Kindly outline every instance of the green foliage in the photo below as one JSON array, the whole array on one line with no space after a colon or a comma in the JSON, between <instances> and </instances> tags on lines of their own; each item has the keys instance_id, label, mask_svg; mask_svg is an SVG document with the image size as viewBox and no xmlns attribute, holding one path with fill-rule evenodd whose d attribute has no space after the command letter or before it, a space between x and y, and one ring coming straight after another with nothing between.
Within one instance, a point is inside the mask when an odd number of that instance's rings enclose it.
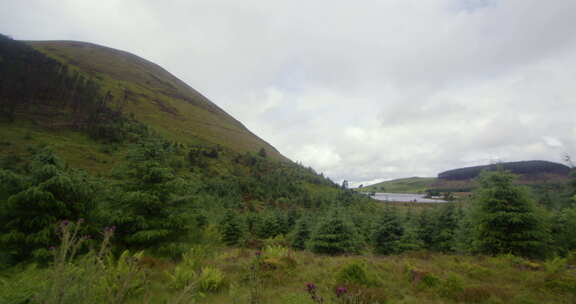
<instances>
[{"instance_id":1,"label":"green foliage","mask_svg":"<svg viewBox=\"0 0 576 304\"><path fill-rule=\"evenodd\" d=\"M108 223L117 227L117 237L123 245L140 250L153 248L155 252L165 255L175 257L183 253L187 250L186 238L193 228L194 215L188 208L188 201L180 198L178 194L186 193L192 186L185 181L176 177L172 169L165 166L169 155L169 145L164 145L158 142L151 142L142 144L131 152L128 175L132 177L122 188L110 193L110 210L107 210L107 219Z\"/></svg>"},{"instance_id":2,"label":"green foliage","mask_svg":"<svg viewBox=\"0 0 576 304\"><path fill-rule=\"evenodd\" d=\"M243 235L243 230L241 226L238 218L235 213L231 211L227 211L221 224L221 230L222 240L225 244L229 246L233 246L238 245Z\"/></svg>"},{"instance_id":3,"label":"green foliage","mask_svg":"<svg viewBox=\"0 0 576 304\"><path fill-rule=\"evenodd\" d=\"M360 263L352 263L343 267L337 274L336 279L339 284L352 284L366 286L371 286L375 285L374 279L370 278L368 270L366 264Z\"/></svg>"},{"instance_id":4,"label":"green foliage","mask_svg":"<svg viewBox=\"0 0 576 304\"><path fill-rule=\"evenodd\" d=\"M306 249L306 245L311 235L311 230L308 221L308 219L301 219L296 225L292 242L291 246L295 249L302 250Z\"/></svg>"},{"instance_id":5,"label":"green foliage","mask_svg":"<svg viewBox=\"0 0 576 304\"><path fill-rule=\"evenodd\" d=\"M224 275L222 271L217 268L211 266L207 266L202 268L201 272L198 278L198 290L202 292L217 292L221 290L226 287L226 283Z\"/></svg>"},{"instance_id":6,"label":"green foliage","mask_svg":"<svg viewBox=\"0 0 576 304\"><path fill-rule=\"evenodd\" d=\"M549 233L544 221L544 216L537 208L526 192L521 188L512 184L513 178L511 174L503 172L484 172L480 180L481 186L476 195L474 220L476 225L475 236L475 243L479 252L489 254L511 253L516 255L540 258L548 254Z\"/></svg>"},{"instance_id":7,"label":"green foliage","mask_svg":"<svg viewBox=\"0 0 576 304\"><path fill-rule=\"evenodd\" d=\"M331 255L349 253L358 253L360 249L360 245L359 236L353 224L352 224L341 215L337 213L333 213L333 214L323 219L311 239L311 250L316 253L327 254Z\"/></svg>"},{"instance_id":8,"label":"green foliage","mask_svg":"<svg viewBox=\"0 0 576 304\"><path fill-rule=\"evenodd\" d=\"M386 255L396 253L400 251L400 245L399 243L404 233L404 229L396 210L392 209L387 209L379 222L373 237L374 242L374 246L376 253Z\"/></svg>"},{"instance_id":9,"label":"green foliage","mask_svg":"<svg viewBox=\"0 0 576 304\"><path fill-rule=\"evenodd\" d=\"M444 204L437 208L437 214L434 214L434 223L430 229L434 231L431 237L432 241L429 247L433 250L443 252L451 252L455 250L457 245L456 242L456 236L463 214L461 213L461 209L457 208L454 204Z\"/></svg>"},{"instance_id":10,"label":"green foliage","mask_svg":"<svg viewBox=\"0 0 576 304\"><path fill-rule=\"evenodd\" d=\"M566 255L571 251L576 249L576 207L559 210L553 218L552 229L552 233L554 241L554 246L557 251L560 255Z\"/></svg>"},{"instance_id":11,"label":"green foliage","mask_svg":"<svg viewBox=\"0 0 576 304\"><path fill-rule=\"evenodd\" d=\"M56 236L54 229L57 223L64 220L73 221L81 219L90 219L95 206L94 198L95 188L93 184L84 173L65 169L63 162L51 150L40 150L33 157L30 166L31 177L26 183L26 178L4 171L0 173L7 182L3 188L6 195L10 195L0 208L0 243L17 262L33 256L41 260L48 258L47 248L55 244Z\"/></svg>"},{"instance_id":12,"label":"green foliage","mask_svg":"<svg viewBox=\"0 0 576 304\"><path fill-rule=\"evenodd\" d=\"M268 246L264 249L263 253L264 257L269 258L283 258L289 256L289 249L285 247L276 245L277 246Z\"/></svg>"},{"instance_id":13,"label":"green foliage","mask_svg":"<svg viewBox=\"0 0 576 304\"><path fill-rule=\"evenodd\" d=\"M265 215L259 220L259 224L257 228L257 236L264 239L268 238L272 238L285 233L287 229L287 225L283 217L278 211L274 213L270 213Z\"/></svg>"}]
</instances>

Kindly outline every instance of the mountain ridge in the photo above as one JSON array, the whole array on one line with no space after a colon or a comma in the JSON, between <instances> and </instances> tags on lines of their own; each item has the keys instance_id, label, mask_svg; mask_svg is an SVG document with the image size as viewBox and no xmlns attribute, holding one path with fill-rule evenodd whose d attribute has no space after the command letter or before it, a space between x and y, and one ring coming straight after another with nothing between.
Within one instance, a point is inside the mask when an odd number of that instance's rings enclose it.
<instances>
[{"instance_id":1,"label":"mountain ridge","mask_svg":"<svg viewBox=\"0 0 576 304\"><path fill-rule=\"evenodd\" d=\"M257 152L263 148L273 159L287 160L276 148L257 136L236 119L193 88L157 64L128 52L92 43L73 41L25 41L33 48L62 63L73 67L95 78L118 100L109 101L110 106L128 115L134 115L136 119L152 126L168 139L195 143L194 137L208 143L227 147L239 152ZM161 110L162 116L155 110Z\"/></svg>"}]
</instances>

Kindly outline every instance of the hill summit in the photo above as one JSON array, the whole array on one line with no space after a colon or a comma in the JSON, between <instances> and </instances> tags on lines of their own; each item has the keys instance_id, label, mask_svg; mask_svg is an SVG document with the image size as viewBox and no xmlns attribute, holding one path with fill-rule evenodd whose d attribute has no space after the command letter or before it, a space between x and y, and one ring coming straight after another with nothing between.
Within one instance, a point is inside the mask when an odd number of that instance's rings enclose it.
<instances>
[{"instance_id":1,"label":"hill summit","mask_svg":"<svg viewBox=\"0 0 576 304\"><path fill-rule=\"evenodd\" d=\"M507 162L502 163L479 166L461 168L445 171L438 174L438 179L453 180L467 180L476 178L483 170L493 171L500 168L525 177L536 177L546 175L554 175L567 176L570 172L570 167L561 164L548 161L536 160L529 161Z\"/></svg>"},{"instance_id":2,"label":"hill summit","mask_svg":"<svg viewBox=\"0 0 576 304\"><path fill-rule=\"evenodd\" d=\"M287 160L276 149L247 129L244 125L201 94L156 64L130 53L90 43L73 41L17 41L1 35L0 40L0 63L2 67L0 85L0 120L30 122L40 128L48 130L81 130L111 142L126 140L127 122L137 122L147 126L167 140L183 145L218 146L239 153L264 151L270 159Z\"/></svg>"}]
</instances>

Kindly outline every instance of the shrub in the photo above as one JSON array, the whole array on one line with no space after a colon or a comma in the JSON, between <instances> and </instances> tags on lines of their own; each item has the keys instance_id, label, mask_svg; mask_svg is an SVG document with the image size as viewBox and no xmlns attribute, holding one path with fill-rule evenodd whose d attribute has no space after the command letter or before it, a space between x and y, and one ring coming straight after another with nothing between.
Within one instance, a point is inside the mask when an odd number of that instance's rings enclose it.
<instances>
[{"instance_id":1,"label":"shrub","mask_svg":"<svg viewBox=\"0 0 576 304\"><path fill-rule=\"evenodd\" d=\"M452 273L444 280L439 280L438 292L442 297L454 299L464 291L464 282L461 277L457 275Z\"/></svg>"},{"instance_id":2,"label":"shrub","mask_svg":"<svg viewBox=\"0 0 576 304\"><path fill-rule=\"evenodd\" d=\"M182 263L174 267L173 271L166 272L166 274L170 280L169 286L174 289L179 289L184 288L194 283L197 276L197 274L190 265L185 264L187 263Z\"/></svg>"},{"instance_id":3,"label":"shrub","mask_svg":"<svg viewBox=\"0 0 576 304\"><path fill-rule=\"evenodd\" d=\"M355 262L345 266L337 273L336 278L338 283L343 284L352 284L366 286L371 286L375 285L375 281L371 279L367 269L366 265L362 263Z\"/></svg>"},{"instance_id":4,"label":"shrub","mask_svg":"<svg viewBox=\"0 0 576 304\"><path fill-rule=\"evenodd\" d=\"M202 268L201 272L198 278L198 290L202 292L217 292L222 290L226 286L225 277L222 271L217 268L211 266L207 266Z\"/></svg>"}]
</instances>

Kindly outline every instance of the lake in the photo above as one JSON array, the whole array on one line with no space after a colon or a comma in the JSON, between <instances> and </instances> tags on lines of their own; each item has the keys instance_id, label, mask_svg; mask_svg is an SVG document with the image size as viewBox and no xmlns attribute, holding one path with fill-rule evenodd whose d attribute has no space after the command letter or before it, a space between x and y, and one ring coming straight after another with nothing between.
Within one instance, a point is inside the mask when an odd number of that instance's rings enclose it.
<instances>
[{"instance_id":1,"label":"lake","mask_svg":"<svg viewBox=\"0 0 576 304\"><path fill-rule=\"evenodd\" d=\"M437 199L431 199L425 198L423 194L417 194L395 193L376 193L373 197L374 199L382 201L399 202L408 202L431 203L443 203L447 201Z\"/></svg>"}]
</instances>

